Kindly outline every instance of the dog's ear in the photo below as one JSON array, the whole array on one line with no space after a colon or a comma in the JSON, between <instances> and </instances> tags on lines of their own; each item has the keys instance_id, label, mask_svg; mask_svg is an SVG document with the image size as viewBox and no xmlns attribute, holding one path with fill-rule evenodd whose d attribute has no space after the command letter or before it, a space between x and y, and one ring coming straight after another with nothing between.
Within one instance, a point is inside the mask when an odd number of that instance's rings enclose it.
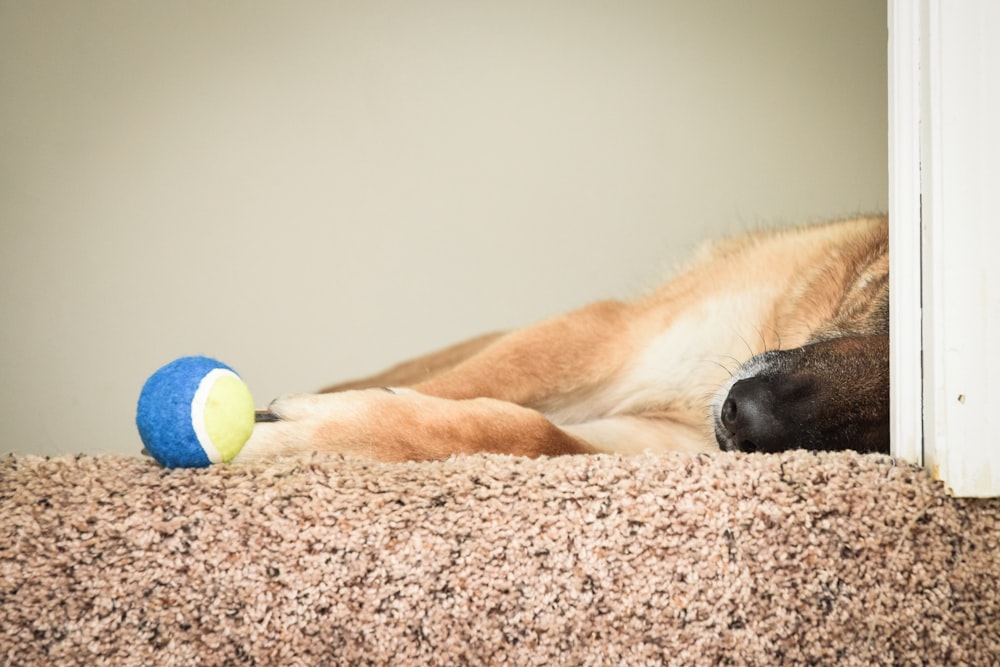
<instances>
[{"instance_id":1,"label":"dog's ear","mask_svg":"<svg viewBox=\"0 0 1000 667\"><path fill-rule=\"evenodd\" d=\"M719 419L725 431L723 448L745 451L774 452L797 448L820 450L852 450L889 453L889 385L888 380L889 344L887 334L828 339L791 350L769 352L755 360L756 373L734 383L720 408Z\"/></svg>"}]
</instances>

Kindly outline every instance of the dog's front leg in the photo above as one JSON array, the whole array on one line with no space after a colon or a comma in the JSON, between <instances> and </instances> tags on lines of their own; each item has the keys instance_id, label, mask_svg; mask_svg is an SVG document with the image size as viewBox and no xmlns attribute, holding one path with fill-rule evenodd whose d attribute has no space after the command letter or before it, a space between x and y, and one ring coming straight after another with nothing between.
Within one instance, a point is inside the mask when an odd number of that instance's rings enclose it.
<instances>
[{"instance_id":1,"label":"dog's front leg","mask_svg":"<svg viewBox=\"0 0 1000 667\"><path fill-rule=\"evenodd\" d=\"M412 387L419 392L444 398L459 399L489 397L545 411L552 401L572 400L576 396L610 380L629 362L641 337L650 335L642 311L633 304L614 301L603 301L507 334L454 367Z\"/></svg>"},{"instance_id":2,"label":"dog's front leg","mask_svg":"<svg viewBox=\"0 0 1000 667\"><path fill-rule=\"evenodd\" d=\"M649 336L648 325L637 326L633 305L616 302L602 302L489 341L455 365L406 390L365 389L313 395L295 395L279 399L270 406L279 421L259 424L239 458L246 459L303 451L329 451L393 461L443 458L458 453L493 452L532 456L594 452L594 447L550 422L542 412L584 400L586 394L613 378L629 361L641 336Z\"/></svg>"},{"instance_id":3,"label":"dog's front leg","mask_svg":"<svg viewBox=\"0 0 1000 667\"><path fill-rule=\"evenodd\" d=\"M488 398L456 400L438 398L411 391L396 392L382 389L370 389L329 394L292 395L277 400L270 406L278 421L257 424L252 437L237 456L237 462L303 452L324 452L366 457L386 461L443 459L450 455L489 452L534 456L594 452L589 445L557 427L536 411L506 402Z\"/></svg>"}]
</instances>

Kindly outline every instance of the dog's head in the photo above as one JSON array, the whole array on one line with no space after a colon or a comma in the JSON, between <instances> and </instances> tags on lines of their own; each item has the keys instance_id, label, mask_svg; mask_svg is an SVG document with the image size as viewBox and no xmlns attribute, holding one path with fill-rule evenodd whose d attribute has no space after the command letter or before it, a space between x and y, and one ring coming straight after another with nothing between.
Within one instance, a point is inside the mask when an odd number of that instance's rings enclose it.
<instances>
[{"instance_id":1,"label":"dog's head","mask_svg":"<svg viewBox=\"0 0 1000 667\"><path fill-rule=\"evenodd\" d=\"M889 395L888 254L883 253L864 262L848 285L833 317L812 333L807 343L801 347L768 351L754 357L739 367L730 379L715 395L712 412L715 435L720 448L727 451L776 452L794 448L821 450L852 450L889 453Z\"/></svg>"}]
</instances>

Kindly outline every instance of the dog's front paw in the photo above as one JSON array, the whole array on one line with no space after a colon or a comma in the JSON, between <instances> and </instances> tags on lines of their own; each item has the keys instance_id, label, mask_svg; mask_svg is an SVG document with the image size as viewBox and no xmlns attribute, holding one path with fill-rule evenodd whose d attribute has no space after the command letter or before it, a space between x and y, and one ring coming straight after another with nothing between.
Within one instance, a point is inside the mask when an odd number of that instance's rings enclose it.
<instances>
[{"instance_id":1,"label":"dog's front paw","mask_svg":"<svg viewBox=\"0 0 1000 667\"><path fill-rule=\"evenodd\" d=\"M306 452L320 452L368 455L372 437L370 430L372 409L382 400L392 396L383 390L361 390L324 394L297 394L281 397L272 402L266 411L260 415L251 436L234 460L244 462Z\"/></svg>"},{"instance_id":2,"label":"dog's front paw","mask_svg":"<svg viewBox=\"0 0 1000 667\"><path fill-rule=\"evenodd\" d=\"M322 395L299 394L286 396L273 401L265 412L259 412L252 435L234 459L238 463L315 450L317 443L317 431L323 419L322 415L329 414L329 408L324 409Z\"/></svg>"}]
</instances>

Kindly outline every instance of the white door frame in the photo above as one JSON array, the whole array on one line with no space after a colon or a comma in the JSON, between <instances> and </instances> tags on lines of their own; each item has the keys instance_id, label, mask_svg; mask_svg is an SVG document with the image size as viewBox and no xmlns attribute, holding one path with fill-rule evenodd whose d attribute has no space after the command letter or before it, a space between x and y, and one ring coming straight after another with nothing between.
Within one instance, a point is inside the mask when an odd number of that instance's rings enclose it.
<instances>
[{"instance_id":1,"label":"white door frame","mask_svg":"<svg viewBox=\"0 0 1000 667\"><path fill-rule=\"evenodd\" d=\"M1000 496L1000 442L994 442L1000 422L997 350L1000 340L1000 270L1000 209L996 201L1000 183L1000 32L1000 4L994 0L889 0L889 140L891 257L891 419L893 455L926 466L958 496Z\"/></svg>"}]
</instances>

